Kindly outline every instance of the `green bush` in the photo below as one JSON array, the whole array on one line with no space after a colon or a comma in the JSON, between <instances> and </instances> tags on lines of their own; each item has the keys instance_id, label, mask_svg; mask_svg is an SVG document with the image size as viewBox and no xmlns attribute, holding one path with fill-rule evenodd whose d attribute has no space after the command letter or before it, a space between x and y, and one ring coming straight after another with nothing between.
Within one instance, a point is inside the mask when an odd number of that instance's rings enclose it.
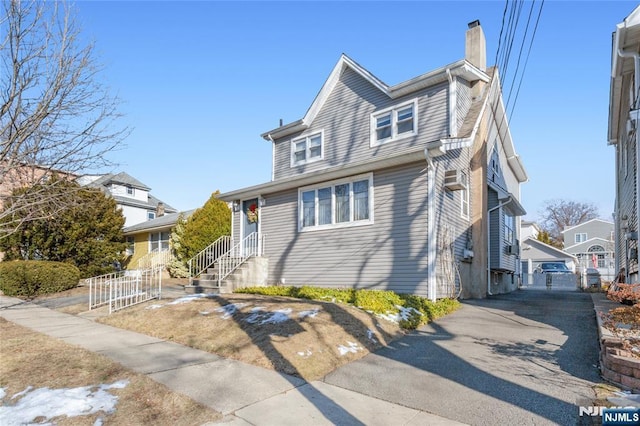
<instances>
[{"instance_id":1,"label":"green bush","mask_svg":"<svg viewBox=\"0 0 640 426\"><path fill-rule=\"evenodd\" d=\"M400 315L399 326L408 329L413 329L450 313L459 308L460 304L457 300L449 299L443 299L433 302L425 298L416 295L398 294L391 291L346 289L323 288L307 286L300 287L286 286L269 286L267 287L254 287L238 289L237 293L259 294L270 296L283 296L333 302L338 303L351 304L361 309L375 314L394 315Z\"/></svg>"},{"instance_id":2,"label":"green bush","mask_svg":"<svg viewBox=\"0 0 640 426\"><path fill-rule=\"evenodd\" d=\"M38 261L29 260L25 261L8 261L0 263L0 289L8 296L13 296L27 298L31 298L38 295L54 293L70 289L77 286L80 278L80 272L77 267L68 263L45 261Z\"/></svg>"}]
</instances>

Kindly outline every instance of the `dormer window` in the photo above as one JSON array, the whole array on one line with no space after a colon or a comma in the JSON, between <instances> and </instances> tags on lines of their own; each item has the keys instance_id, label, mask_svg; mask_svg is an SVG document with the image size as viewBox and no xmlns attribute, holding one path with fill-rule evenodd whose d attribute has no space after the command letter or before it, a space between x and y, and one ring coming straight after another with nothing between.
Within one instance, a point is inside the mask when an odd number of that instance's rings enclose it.
<instances>
[{"instance_id":1,"label":"dormer window","mask_svg":"<svg viewBox=\"0 0 640 426\"><path fill-rule=\"evenodd\" d=\"M374 113L371 117L371 146L374 146L417 134L417 128L415 118L417 114L417 99L410 102Z\"/></svg>"},{"instance_id":2,"label":"dormer window","mask_svg":"<svg viewBox=\"0 0 640 426\"><path fill-rule=\"evenodd\" d=\"M126 187L126 191L127 195L134 195L134 188L132 186L128 185Z\"/></svg>"},{"instance_id":3,"label":"dormer window","mask_svg":"<svg viewBox=\"0 0 640 426\"><path fill-rule=\"evenodd\" d=\"M292 140L291 147L291 167L321 160L323 157L323 131Z\"/></svg>"}]
</instances>

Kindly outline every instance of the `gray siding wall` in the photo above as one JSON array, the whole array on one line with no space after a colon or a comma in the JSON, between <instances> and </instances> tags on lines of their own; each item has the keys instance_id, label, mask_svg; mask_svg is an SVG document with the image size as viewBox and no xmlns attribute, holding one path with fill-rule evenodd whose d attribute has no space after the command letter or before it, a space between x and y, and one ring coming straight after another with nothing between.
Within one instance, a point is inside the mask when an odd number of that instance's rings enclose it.
<instances>
[{"instance_id":1,"label":"gray siding wall","mask_svg":"<svg viewBox=\"0 0 640 426\"><path fill-rule=\"evenodd\" d=\"M434 162L435 172L435 198L434 202L435 224L435 229L437 237L436 246L437 255L436 260L437 297L449 297L452 283L458 291L461 285L469 288L473 283L460 283L455 272L463 258L463 253L466 248L471 237L470 230L471 225L470 218L473 213L473 206L469 195L469 217L463 217L461 211L461 200L464 194L463 190L450 191L444 187L445 170L458 169L470 176L469 164L471 152L467 149L458 149L449 152L444 156L436 158ZM452 244L452 256L445 255L445 249ZM475 187L472 181L470 191Z\"/></svg>"},{"instance_id":2,"label":"gray siding wall","mask_svg":"<svg viewBox=\"0 0 640 426\"><path fill-rule=\"evenodd\" d=\"M583 233L587 233L587 239L597 238L601 238L606 240L610 240L613 229L613 225L609 223L603 222L598 220L594 220L583 224L572 229L564 233L564 248L576 245L575 238L576 234Z\"/></svg>"},{"instance_id":3,"label":"gray siding wall","mask_svg":"<svg viewBox=\"0 0 640 426\"><path fill-rule=\"evenodd\" d=\"M264 195L266 202L262 216L262 231L267 237L265 254L269 259L269 280L271 284L283 282L287 285L314 285L318 286L389 289L399 292L427 295L427 177L425 163L421 162L401 168L397 167L374 172L374 225L306 232L298 232L298 189Z\"/></svg>"},{"instance_id":4,"label":"gray siding wall","mask_svg":"<svg viewBox=\"0 0 640 426\"><path fill-rule=\"evenodd\" d=\"M456 92L457 96L457 130L461 127L465 119L471 105L472 101L472 95L471 89L468 82L459 78L457 78Z\"/></svg>"},{"instance_id":5,"label":"gray siding wall","mask_svg":"<svg viewBox=\"0 0 640 426\"><path fill-rule=\"evenodd\" d=\"M275 149L274 174L275 180L304 173L398 153L446 136L448 123L447 112L448 83L444 83L422 90L404 98L392 100L352 70L346 67L328 99L312 125L304 134L310 134L324 129L324 159L319 161L299 166L291 167L291 141L302 134L293 135L276 141ZM372 113L418 97L418 135L372 147L370 145L370 118Z\"/></svg>"},{"instance_id":6,"label":"gray siding wall","mask_svg":"<svg viewBox=\"0 0 640 426\"><path fill-rule=\"evenodd\" d=\"M638 170L636 162L636 149L635 136L633 132L630 139L627 133L626 128L627 117L625 116L619 121L620 125L619 133L621 137L616 149L617 167L616 168L617 192L616 196L619 204L619 216L618 220L627 215L628 221L629 231L639 231L638 226L636 190L636 174ZM618 262L617 268L628 267L628 273L637 273L638 269L638 264L634 261L627 263L626 258L626 254L627 248L625 239L624 230L618 228L618 237L616 247L616 262ZM631 81L633 75L629 74L623 83L623 87L622 92L625 97L620 101L626 105L631 105L628 94ZM629 249L638 248L638 241L628 241ZM623 108L625 115L627 110ZM623 157L622 151L626 151Z\"/></svg>"}]
</instances>

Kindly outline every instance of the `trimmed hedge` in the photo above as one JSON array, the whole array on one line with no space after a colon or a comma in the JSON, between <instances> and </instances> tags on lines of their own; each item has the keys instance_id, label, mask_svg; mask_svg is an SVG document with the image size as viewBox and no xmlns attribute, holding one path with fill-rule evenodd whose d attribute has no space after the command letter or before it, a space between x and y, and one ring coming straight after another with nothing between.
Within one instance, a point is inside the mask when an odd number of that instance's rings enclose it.
<instances>
[{"instance_id":1,"label":"trimmed hedge","mask_svg":"<svg viewBox=\"0 0 640 426\"><path fill-rule=\"evenodd\" d=\"M258 294L272 296L284 296L305 299L327 301L354 305L359 308L379 315L401 314L402 318L399 322L400 326L407 329L413 329L450 313L458 309L461 305L457 300L449 299L443 299L433 302L420 296L404 294L398 294L391 291L371 290L341 289L324 288L305 286L300 287L288 286L268 286L266 287L253 287L237 289L236 293Z\"/></svg>"},{"instance_id":2,"label":"trimmed hedge","mask_svg":"<svg viewBox=\"0 0 640 426\"><path fill-rule=\"evenodd\" d=\"M67 263L47 261L32 261L34 260L20 261L12 261L0 262L0 289L8 296L13 296L27 298L31 298L38 295L54 293L70 289L76 287L80 279L80 271L76 266Z\"/></svg>"}]
</instances>

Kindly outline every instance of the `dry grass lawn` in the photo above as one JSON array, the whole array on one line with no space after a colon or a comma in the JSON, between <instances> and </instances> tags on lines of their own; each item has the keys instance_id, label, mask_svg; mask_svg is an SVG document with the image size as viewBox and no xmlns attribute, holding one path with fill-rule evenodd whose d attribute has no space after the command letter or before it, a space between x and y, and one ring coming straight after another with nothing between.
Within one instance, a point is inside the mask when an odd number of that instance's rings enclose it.
<instances>
[{"instance_id":1,"label":"dry grass lawn","mask_svg":"<svg viewBox=\"0 0 640 426\"><path fill-rule=\"evenodd\" d=\"M109 390L118 397L115 413L108 415L101 412L90 416L60 417L52 420L52 424L65 425L93 425L98 418L103 418L104 424L151 425L194 425L222 419L220 414L180 394L174 393L164 386L142 375L133 373L103 356L87 351L17 325L0 318L0 387L5 389L6 395L1 402L6 406L15 404L17 400L10 400L12 396L30 386L37 388L47 387L52 389L69 388L110 384L123 379L130 380L125 388Z\"/></svg>"},{"instance_id":2,"label":"dry grass lawn","mask_svg":"<svg viewBox=\"0 0 640 426\"><path fill-rule=\"evenodd\" d=\"M117 312L98 321L103 323L172 341L244 362L311 380L319 379L338 367L357 359L386 345L391 341L405 334L398 325L353 307L334 303L281 297L241 294L230 294L209 298L200 298L186 303L172 304L170 300L153 301Z\"/></svg>"}]
</instances>

